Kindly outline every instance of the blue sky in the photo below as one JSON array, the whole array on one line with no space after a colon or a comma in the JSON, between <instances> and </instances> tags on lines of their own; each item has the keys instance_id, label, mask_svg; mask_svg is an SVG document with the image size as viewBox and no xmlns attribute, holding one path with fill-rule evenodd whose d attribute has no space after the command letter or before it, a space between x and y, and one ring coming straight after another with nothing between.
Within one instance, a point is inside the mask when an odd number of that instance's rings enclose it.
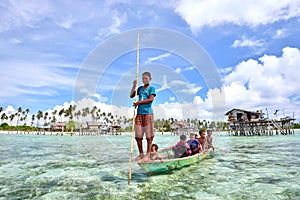
<instances>
[{"instance_id":1,"label":"blue sky","mask_svg":"<svg viewBox=\"0 0 300 200\"><path fill-rule=\"evenodd\" d=\"M115 1L41 1L33 0L19 1L1 0L0 5L0 105L6 110L12 112L19 107L31 109L31 113L62 108L73 100L77 103L81 102L82 107L93 104L101 107L103 111L111 111L116 114L130 116L132 100L128 99L128 94L135 76L136 56L136 33L141 31L140 72L147 69L153 73L152 82L158 92L154 104L157 117L222 119L225 112L235 107L250 110L263 110L267 107L270 113L277 108L282 116L290 115L300 116L300 79L298 78L300 62L300 2L296 0L285 1L275 0L262 1L256 0L243 2L238 0L224 1L220 0L150 1L129 1L125 0ZM199 47L199 52L185 42L195 42ZM214 67L210 65L209 58L213 61ZM177 39L182 37L188 40Z\"/></svg>"}]
</instances>

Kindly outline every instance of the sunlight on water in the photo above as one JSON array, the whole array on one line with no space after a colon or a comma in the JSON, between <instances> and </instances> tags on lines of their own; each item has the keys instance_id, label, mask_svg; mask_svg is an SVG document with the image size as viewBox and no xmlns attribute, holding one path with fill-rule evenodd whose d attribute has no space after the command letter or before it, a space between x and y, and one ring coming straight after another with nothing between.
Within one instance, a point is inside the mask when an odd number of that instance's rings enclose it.
<instances>
[{"instance_id":1,"label":"sunlight on water","mask_svg":"<svg viewBox=\"0 0 300 200\"><path fill-rule=\"evenodd\" d=\"M1 152L0 169L0 199L143 199L284 199L300 199L300 132L296 131L296 135L280 136L252 137L235 137L224 134L220 136L214 135L218 140L218 146L227 151L216 150L213 158L207 159L202 162L168 174L149 176L133 162L131 186L127 187L127 180L131 135L113 136L61 136L19 135L0 134L1 141L0 148ZM153 141L161 147L173 145L178 140L177 136L164 135L158 134ZM134 156L138 155L135 145Z\"/></svg>"}]
</instances>

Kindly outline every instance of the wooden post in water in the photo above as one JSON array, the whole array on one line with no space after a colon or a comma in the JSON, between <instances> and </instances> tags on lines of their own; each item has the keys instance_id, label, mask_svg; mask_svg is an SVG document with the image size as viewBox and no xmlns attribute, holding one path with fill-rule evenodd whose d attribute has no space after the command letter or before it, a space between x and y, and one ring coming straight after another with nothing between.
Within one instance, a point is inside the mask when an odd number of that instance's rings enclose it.
<instances>
[{"instance_id":1,"label":"wooden post in water","mask_svg":"<svg viewBox=\"0 0 300 200\"><path fill-rule=\"evenodd\" d=\"M129 167L128 174L128 185L130 185L131 178L132 164L133 145L134 144L135 126L136 109L134 106L134 111L132 124L132 133L130 149ZM136 102L137 91L138 83L138 79L139 61L139 47L140 49L139 42L139 33L138 31L137 38L137 52L136 69L136 86L135 91L134 102Z\"/></svg>"}]
</instances>

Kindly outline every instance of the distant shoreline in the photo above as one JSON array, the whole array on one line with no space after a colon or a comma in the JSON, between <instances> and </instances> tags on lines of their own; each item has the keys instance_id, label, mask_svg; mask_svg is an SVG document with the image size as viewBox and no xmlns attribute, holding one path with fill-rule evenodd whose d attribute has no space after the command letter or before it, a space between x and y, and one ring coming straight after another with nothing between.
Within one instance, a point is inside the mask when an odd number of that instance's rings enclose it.
<instances>
[{"instance_id":1,"label":"distant shoreline","mask_svg":"<svg viewBox=\"0 0 300 200\"><path fill-rule=\"evenodd\" d=\"M118 132L117 134L110 132L106 134L101 134L93 133L81 135L80 134L79 132L73 132L73 134L70 132L62 132L52 131L54 132L47 131L43 132L43 131L38 132L36 131L5 131L2 130L1 129L0 134L15 135L39 135L43 136L44 135L61 136L94 136L109 135L113 135L117 136L124 135L130 135L133 133L131 132ZM174 135L170 132L163 132L163 135ZM162 135L162 132L155 132L156 135Z\"/></svg>"}]
</instances>

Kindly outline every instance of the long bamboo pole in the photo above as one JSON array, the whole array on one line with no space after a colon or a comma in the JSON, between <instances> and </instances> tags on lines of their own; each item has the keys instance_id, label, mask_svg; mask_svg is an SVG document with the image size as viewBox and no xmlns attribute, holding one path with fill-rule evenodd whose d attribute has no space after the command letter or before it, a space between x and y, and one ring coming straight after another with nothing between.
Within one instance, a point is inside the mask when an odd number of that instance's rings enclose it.
<instances>
[{"instance_id":1,"label":"long bamboo pole","mask_svg":"<svg viewBox=\"0 0 300 200\"><path fill-rule=\"evenodd\" d=\"M130 157L129 162L128 179L128 185L130 185L131 177L132 165L132 161L133 147L134 143L135 127L136 109L135 107L134 110L132 125L132 132L130 148ZM139 42L139 33L138 31L137 38L137 52L136 69L136 86L135 91L134 102L136 102L137 93L138 81L139 64L140 58L139 51L140 47Z\"/></svg>"}]
</instances>

